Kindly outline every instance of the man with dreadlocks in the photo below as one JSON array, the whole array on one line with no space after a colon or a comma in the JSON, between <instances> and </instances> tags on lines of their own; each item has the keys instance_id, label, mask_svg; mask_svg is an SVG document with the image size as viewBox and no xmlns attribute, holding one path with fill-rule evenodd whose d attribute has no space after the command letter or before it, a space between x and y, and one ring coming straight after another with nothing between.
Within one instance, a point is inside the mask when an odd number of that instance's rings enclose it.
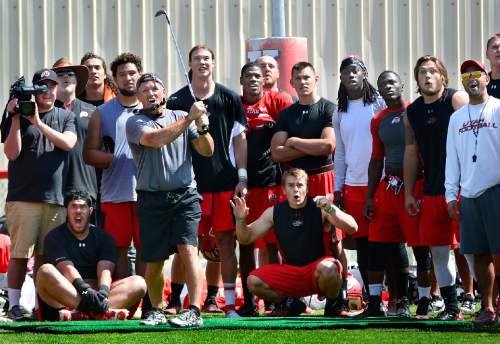
<instances>
[{"instance_id":1,"label":"man with dreadlocks","mask_svg":"<svg viewBox=\"0 0 500 344\"><path fill-rule=\"evenodd\" d=\"M338 110L333 117L333 125L335 132L337 146L334 154L335 168L334 203L353 216L358 224L358 232L352 235L356 243L358 265L365 285L367 285L368 249L368 222L364 216L363 211L368 189L368 167L371 155L372 143L370 124L373 117L385 107L385 103L373 86L369 83L367 69L360 57L356 56L349 56L343 59L340 68L340 84L338 92ZM343 294L345 295L346 283L344 283Z\"/></svg>"}]
</instances>

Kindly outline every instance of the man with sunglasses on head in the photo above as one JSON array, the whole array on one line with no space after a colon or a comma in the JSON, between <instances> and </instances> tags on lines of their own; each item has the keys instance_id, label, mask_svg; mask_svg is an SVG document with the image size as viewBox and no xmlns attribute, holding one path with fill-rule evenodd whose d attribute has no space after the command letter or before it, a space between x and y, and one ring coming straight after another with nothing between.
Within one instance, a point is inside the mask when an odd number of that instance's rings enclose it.
<instances>
[{"instance_id":1,"label":"man with sunglasses on head","mask_svg":"<svg viewBox=\"0 0 500 344\"><path fill-rule=\"evenodd\" d=\"M488 95L487 88L490 78L483 63L475 60L467 60L461 65L462 83L469 96L469 104L456 111L450 119L446 149L446 199L450 217L460 223L461 245L461 254L474 254L474 266L478 284L482 298L482 307L480 312L476 313L474 322L478 325L491 325L496 323L497 316L493 307L493 287L495 279L493 258L500 259L500 234L498 230L500 221L500 153L500 100ZM460 191L460 205L456 202ZM496 276L497 282L500 282L500 278Z\"/></svg>"},{"instance_id":2,"label":"man with sunglasses on head","mask_svg":"<svg viewBox=\"0 0 500 344\"><path fill-rule=\"evenodd\" d=\"M58 84L57 74L49 69L42 69L35 73L32 80L34 85L46 85L47 91L34 95L34 113L21 115L19 111L17 99L13 99L7 104L8 117L2 128L2 139L4 139L4 152L9 161L8 168L9 175L6 205L6 216L11 238L11 257L8 269L9 318L13 320L21 320L27 317L27 312L19 303L22 285L25 279L27 262L30 257L35 256L35 272L43 263L43 241L48 232L64 222L63 192L66 181L65 162L68 157L68 153L75 145L77 139L75 125L75 117L72 112L54 107Z\"/></svg>"},{"instance_id":3,"label":"man with sunglasses on head","mask_svg":"<svg viewBox=\"0 0 500 344\"><path fill-rule=\"evenodd\" d=\"M67 191L86 191L92 199L92 204L95 209L98 191L95 167L85 164L83 158L83 143L87 135L90 117L97 107L77 98L84 90L86 85L89 73L87 67L80 65L72 65L67 57L63 57L54 62L53 69L57 75L58 83L55 106L73 112L76 116L77 141L74 148L69 153L68 170ZM91 223L97 225L95 216L92 216Z\"/></svg>"},{"instance_id":4,"label":"man with sunglasses on head","mask_svg":"<svg viewBox=\"0 0 500 344\"><path fill-rule=\"evenodd\" d=\"M457 246L457 223L449 219L444 193L444 186L446 151L446 139L449 120L452 113L469 102L467 94L447 87L448 81L447 71L441 60L431 55L426 55L418 59L414 71L414 76L421 96L408 106L404 117L406 146L404 156L403 171L405 190L405 204L407 212L415 217L420 212L419 239L421 245L430 247L435 274L446 309L437 316L437 320L462 320L463 316L458 306L456 286L456 269L451 250ZM416 313L417 318L427 319L431 300L430 288L419 288L419 303ZM414 192L417 179L422 170L420 162L420 157L423 162L423 172L424 178L423 195L421 203L417 203ZM428 255L428 252L421 251L420 255Z\"/></svg>"}]
</instances>

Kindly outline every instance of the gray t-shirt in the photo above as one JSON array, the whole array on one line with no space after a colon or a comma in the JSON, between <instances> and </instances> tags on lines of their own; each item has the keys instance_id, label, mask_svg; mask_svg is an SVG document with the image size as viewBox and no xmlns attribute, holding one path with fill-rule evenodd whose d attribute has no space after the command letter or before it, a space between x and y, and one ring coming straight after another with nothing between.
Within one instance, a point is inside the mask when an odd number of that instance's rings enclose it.
<instances>
[{"instance_id":1,"label":"gray t-shirt","mask_svg":"<svg viewBox=\"0 0 500 344\"><path fill-rule=\"evenodd\" d=\"M181 188L192 187L196 187L192 163L192 153L190 143L191 140L198 138L196 127L193 122L182 134L169 144L164 145L159 148L146 147L140 144L140 139L145 131L149 128L154 129L159 129L164 128L176 122L186 116L186 112L166 110L162 116L158 117L149 116L142 113L137 114L129 118L126 124L126 132L131 151L137 167L137 191L172 191Z\"/></svg>"}]
</instances>

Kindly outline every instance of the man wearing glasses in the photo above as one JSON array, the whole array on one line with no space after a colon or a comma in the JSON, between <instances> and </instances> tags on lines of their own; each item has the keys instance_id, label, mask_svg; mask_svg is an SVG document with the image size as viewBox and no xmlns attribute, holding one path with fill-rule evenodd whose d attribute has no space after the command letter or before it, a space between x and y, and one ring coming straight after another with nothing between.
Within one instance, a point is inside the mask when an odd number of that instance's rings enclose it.
<instances>
[{"instance_id":1,"label":"man wearing glasses","mask_svg":"<svg viewBox=\"0 0 500 344\"><path fill-rule=\"evenodd\" d=\"M83 143L87 135L90 116L95 110L95 106L77 98L85 89L89 73L87 67L82 65L73 65L65 56L54 62L53 69L57 75L58 83L55 106L73 112L76 116L77 141L74 148L69 153L68 170L67 191L86 191L92 199L92 204L95 209L97 195L97 182L95 168L86 164L83 160ZM95 214L90 220L92 224L97 225Z\"/></svg>"},{"instance_id":2,"label":"man wearing glasses","mask_svg":"<svg viewBox=\"0 0 500 344\"><path fill-rule=\"evenodd\" d=\"M33 85L46 85L48 91L35 95L34 113L20 116L17 99L13 99L7 104L8 118L2 128L2 140L4 137L4 152L9 161L8 168L9 175L6 208L6 217L11 239L11 258L8 269L9 318L13 320L21 320L29 314L19 303L22 285L25 279L27 260L35 255L35 272L43 262L43 241L47 233L65 221L63 202L65 179L64 166L69 152L75 145L77 139L75 125L75 117L72 112L54 107L58 82L57 74L49 69L43 69L36 72L33 77Z\"/></svg>"},{"instance_id":3,"label":"man wearing glasses","mask_svg":"<svg viewBox=\"0 0 500 344\"><path fill-rule=\"evenodd\" d=\"M452 113L467 103L468 99L467 94L447 87L448 82L447 71L442 61L433 56L426 55L418 59L414 71L414 76L421 96L408 106L404 117L406 142L403 170L405 189L405 205L409 214L415 216L420 212L419 236L420 244L430 247L436 277L446 309L437 316L437 320L462 320L463 316L458 306L456 287L455 283L456 269L450 250L457 246L457 223L451 220L448 215L444 194L444 183L446 152L446 139L449 120ZM416 314L417 318L427 319L430 300L430 288L419 288L420 299ZM422 171L419 155L423 161L424 177L423 197L421 204L417 203L413 193L418 176Z\"/></svg>"},{"instance_id":4,"label":"man wearing glasses","mask_svg":"<svg viewBox=\"0 0 500 344\"><path fill-rule=\"evenodd\" d=\"M448 211L451 218L460 222L461 246L461 254L474 254L474 265L478 283L482 298L482 307L480 312L476 313L474 322L478 325L493 325L497 318L493 305L493 287L495 279L493 258L500 258L500 233L497 228L500 221L500 154L500 100L488 95L487 88L490 78L484 65L480 61L468 60L461 64L462 84L470 99L469 104L456 111L450 119L446 149L446 179L445 183ZM461 194L459 207L457 202L459 190Z\"/></svg>"}]
</instances>

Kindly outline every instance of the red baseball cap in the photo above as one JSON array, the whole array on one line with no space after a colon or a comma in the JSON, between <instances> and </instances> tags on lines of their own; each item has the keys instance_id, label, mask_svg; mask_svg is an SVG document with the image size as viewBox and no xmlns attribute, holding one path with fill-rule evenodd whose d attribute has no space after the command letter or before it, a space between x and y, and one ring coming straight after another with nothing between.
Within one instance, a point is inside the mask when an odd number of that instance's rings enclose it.
<instances>
[{"instance_id":1,"label":"red baseball cap","mask_svg":"<svg viewBox=\"0 0 500 344\"><path fill-rule=\"evenodd\" d=\"M467 60L462 63L460 70L461 73L464 73L467 68L472 67L476 67L483 71L487 74L488 72L485 65L481 62L477 60Z\"/></svg>"}]
</instances>

